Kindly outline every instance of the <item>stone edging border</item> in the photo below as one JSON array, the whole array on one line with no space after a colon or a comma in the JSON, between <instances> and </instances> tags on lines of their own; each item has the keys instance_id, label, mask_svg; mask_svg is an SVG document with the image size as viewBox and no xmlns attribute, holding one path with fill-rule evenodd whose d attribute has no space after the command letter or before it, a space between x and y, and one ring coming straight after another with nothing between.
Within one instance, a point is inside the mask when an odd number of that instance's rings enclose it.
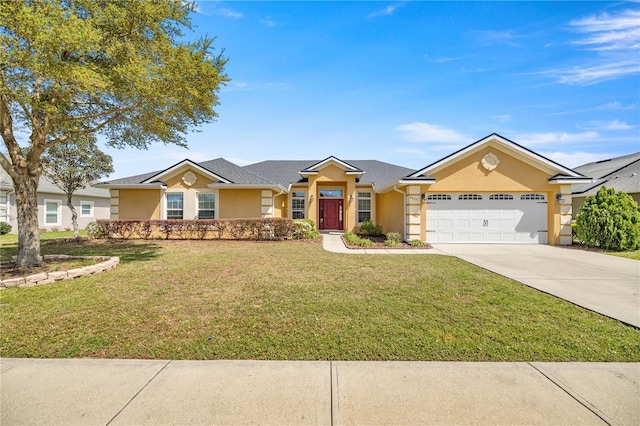
<instances>
[{"instance_id":1,"label":"stone edging border","mask_svg":"<svg viewBox=\"0 0 640 426\"><path fill-rule=\"evenodd\" d=\"M65 260L69 259L90 260L103 261L92 265L61 271L43 272L23 277L0 280L0 290L12 287L29 287L48 284L63 280L75 278L107 271L115 268L119 263L119 257L96 256L80 256L58 255L45 255L43 260Z\"/></svg>"}]
</instances>

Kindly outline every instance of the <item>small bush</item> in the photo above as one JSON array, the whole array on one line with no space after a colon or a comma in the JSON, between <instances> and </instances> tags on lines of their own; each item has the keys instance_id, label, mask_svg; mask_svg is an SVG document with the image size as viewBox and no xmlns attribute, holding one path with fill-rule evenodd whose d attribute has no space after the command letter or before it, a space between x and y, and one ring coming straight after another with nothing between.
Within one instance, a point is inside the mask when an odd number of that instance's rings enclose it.
<instances>
[{"instance_id":1,"label":"small bush","mask_svg":"<svg viewBox=\"0 0 640 426\"><path fill-rule=\"evenodd\" d=\"M10 231L11 233L12 226L9 224L5 222L0 222L0 235L4 235L9 233Z\"/></svg>"},{"instance_id":2,"label":"small bush","mask_svg":"<svg viewBox=\"0 0 640 426\"><path fill-rule=\"evenodd\" d=\"M400 243L399 241L390 239L386 239L384 242L384 246L387 247L395 247L399 245Z\"/></svg>"},{"instance_id":3,"label":"small bush","mask_svg":"<svg viewBox=\"0 0 640 426\"><path fill-rule=\"evenodd\" d=\"M598 247L608 250L616 251L635 250L640 248L640 207L631 196L621 191L617 193L612 187L608 189L603 186L598 191L596 195L586 197L585 201L576 217L576 238L588 247Z\"/></svg>"},{"instance_id":4,"label":"small bush","mask_svg":"<svg viewBox=\"0 0 640 426\"><path fill-rule=\"evenodd\" d=\"M85 228L88 236L91 238L100 239L104 239L109 237L108 229L103 225L102 225L97 222L90 222Z\"/></svg>"},{"instance_id":5,"label":"small bush","mask_svg":"<svg viewBox=\"0 0 640 426\"><path fill-rule=\"evenodd\" d=\"M309 219L294 219L292 225L290 239L314 239L318 237L319 233L315 227L315 222Z\"/></svg>"},{"instance_id":6,"label":"small bush","mask_svg":"<svg viewBox=\"0 0 640 426\"><path fill-rule=\"evenodd\" d=\"M426 246L426 243L420 240L412 240L408 241L409 245L413 247L422 247Z\"/></svg>"},{"instance_id":7,"label":"small bush","mask_svg":"<svg viewBox=\"0 0 640 426\"><path fill-rule=\"evenodd\" d=\"M390 232L386 234L386 239L389 240L399 243L402 241L402 236L400 233L396 232Z\"/></svg>"},{"instance_id":8,"label":"small bush","mask_svg":"<svg viewBox=\"0 0 640 426\"><path fill-rule=\"evenodd\" d=\"M348 243L351 245L359 246L364 247L370 247L374 246L374 244L371 240L364 238L362 238L355 234L351 232L346 232L344 235Z\"/></svg>"},{"instance_id":9,"label":"small bush","mask_svg":"<svg viewBox=\"0 0 640 426\"><path fill-rule=\"evenodd\" d=\"M374 225L370 220L366 220L361 223L360 228L360 234L364 235L373 236L379 236L383 235L382 228L380 225Z\"/></svg>"}]
</instances>

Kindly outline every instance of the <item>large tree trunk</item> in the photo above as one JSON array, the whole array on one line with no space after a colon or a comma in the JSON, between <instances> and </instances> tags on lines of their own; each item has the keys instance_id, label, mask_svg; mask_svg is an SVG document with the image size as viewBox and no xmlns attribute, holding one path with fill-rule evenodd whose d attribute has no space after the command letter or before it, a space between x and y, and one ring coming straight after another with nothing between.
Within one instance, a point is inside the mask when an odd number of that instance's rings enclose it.
<instances>
[{"instance_id":1,"label":"large tree trunk","mask_svg":"<svg viewBox=\"0 0 640 426\"><path fill-rule=\"evenodd\" d=\"M37 195L38 179L35 179L31 176L21 176L17 179L14 178L14 188L16 196L18 228L18 251L17 262L20 267L28 268L42 265L42 258L40 254L40 238L38 218L38 210Z\"/></svg>"},{"instance_id":2,"label":"large tree trunk","mask_svg":"<svg viewBox=\"0 0 640 426\"><path fill-rule=\"evenodd\" d=\"M76 210L73 205L72 200L73 193L68 193L67 196L67 205L71 211L72 217L72 224L74 232L74 238L78 239L79 237L79 228L77 220L78 215L77 214Z\"/></svg>"}]
</instances>

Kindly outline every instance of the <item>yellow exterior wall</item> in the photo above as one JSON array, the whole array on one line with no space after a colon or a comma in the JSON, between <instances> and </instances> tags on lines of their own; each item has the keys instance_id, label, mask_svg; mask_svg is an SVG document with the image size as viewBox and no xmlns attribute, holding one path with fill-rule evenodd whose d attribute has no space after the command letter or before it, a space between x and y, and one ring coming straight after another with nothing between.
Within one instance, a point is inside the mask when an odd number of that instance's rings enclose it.
<instances>
[{"instance_id":1,"label":"yellow exterior wall","mask_svg":"<svg viewBox=\"0 0 640 426\"><path fill-rule=\"evenodd\" d=\"M393 232L397 232L404 236L405 229L403 229L404 219L404 196L396 191L393 191L382 194L376 194L376 213L377 221L376 225L381 225L384 233Z\"/></svg>"},{"instance_id":2,"label":"yellow exterior wall","mask_svg":"<svg viewBox=\"0 0 640 426\"><path fill-rule=\"evenodd\" d=\"M353 231L357 224L356 212L357 208L355 183L356 177L353 175L347 175L344 169L333 164L330 164L320 169L318 175L309 175L308 179L307 206L307 217L312 220L319 226L319 189L332 188L343 190L343 222L344 230L349 231ZM315 199L310 202L309 199L312 194ZM354 201L349 202L350 196L353 196Z\"/></svg>"},{"instance_id":3,"label":"yellow exterior wall","mask_svg":"<svg viewBox=\"0 0 640 426\"><path fill-rule=\"evenodd\" d=\"M275 197L274 208L274 217L279 218L285 218L289 216L287 214L288 210L288 199L287 194L282 194L282 195Z\"/></svg>"},{"instance_id":4,"label":"yellow exterior wall","mask_svg":"<svg viewBox=\"0 0 640 426\"><path fill-rule=\"evenodd\" d=\"M160 189L119 189L119 208L118 219L143 220L149 219L154 220L160 219L160 207L161 193Z\"/></svg>"},{"instance_id":5,"label":"yellow exterior wall","mask_svg":"<svg viewBox=\"0 0 640 426\"><path fill-rule=\"evenodd\" d=\"M262 191L259 189L229 189L231 190L220 189L219 194L219 219L242 218L261 218L261 200Z\"/></svg>"},{"instance_id":6,"label":"yellow exterior wall","mask_svg":"<svg viewBox=\"0 0 640 426\"><path fill-rule=\"evenodd\" d=\"M490 145L459 160L445 168L433 173L432 177L436 178L436 183L423 188L431 193L438 192L476 192L480 193L511 192L541 192L547 194L548 206L548 243L554 245L560 244L561 229L567 225L561 222L561 216L566 217L566 212L571 206L570 192L564 197L568 199L563 207L556 199L555 194L561 192L561 185L548 183L549 174L529 164L502 151L498 147ZM500 162L494 171L486 171L481 164L482 157L489 152L495 153ZM426 224L427 208L422 223Z\"/></svg>"}]
</instances>

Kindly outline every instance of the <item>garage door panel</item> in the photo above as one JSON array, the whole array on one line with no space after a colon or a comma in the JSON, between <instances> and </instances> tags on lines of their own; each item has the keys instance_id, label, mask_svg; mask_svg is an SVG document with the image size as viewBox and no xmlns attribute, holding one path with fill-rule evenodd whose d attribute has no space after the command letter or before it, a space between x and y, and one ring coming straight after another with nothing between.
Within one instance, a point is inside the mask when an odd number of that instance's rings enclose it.
<instances>
[{"instance_id":1,"label":"garage door panel","mask_svg":"<svg viewBox=\"0 0 640 426\"><path fill-rule=\"evenodd\" d=\"M427 206L427 242L502 242L547 244L547 203L525 197L520 198L520 194L514 193L511 199L489 199L489 195L483 194L483 199L458 199L458 194L451 194L451 200L439 200L435 202L429 202ZM540 199L544 199L544 194L539 194ZM452 218L447 221L443 218Z\"/></svg>"}]
</instances>

